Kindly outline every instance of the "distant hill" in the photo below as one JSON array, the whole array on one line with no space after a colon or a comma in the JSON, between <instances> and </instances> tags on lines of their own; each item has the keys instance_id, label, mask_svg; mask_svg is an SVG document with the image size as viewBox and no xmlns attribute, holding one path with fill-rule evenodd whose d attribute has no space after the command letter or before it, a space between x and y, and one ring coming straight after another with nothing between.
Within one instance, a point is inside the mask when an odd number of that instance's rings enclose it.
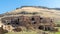
<instances>
[{"instance_id":1,"label":"distant hill","mask_svg":"<svg viewBox=\"0 0 60 34\"><path fill-rule=\"evenodd\" d=\"M17 9L12 11L2 14L5 15L15 15L26 14L26 15L29 14L30 15L35 13L35 14L48 17L60 17L60 8L49 8L41 6L21 6L23 7L15 8Z\"/></svg>"},{"instance_id":2,"label":"distant hill","mask_svg":"<svg viewBox=\"0 0 60 34\"><path fill-rule=\"evenodd\" d=\"M8 16L13 15L29 15L27 16L32 15L39 15L43 17L49 17L53 18L57 20L60 20L60 8L51 8L40 6L21 6L23 7L15 8L17 9L9 12L7 12L5 13L0 15L0 17Z\"/></svg>"}]
</instances>

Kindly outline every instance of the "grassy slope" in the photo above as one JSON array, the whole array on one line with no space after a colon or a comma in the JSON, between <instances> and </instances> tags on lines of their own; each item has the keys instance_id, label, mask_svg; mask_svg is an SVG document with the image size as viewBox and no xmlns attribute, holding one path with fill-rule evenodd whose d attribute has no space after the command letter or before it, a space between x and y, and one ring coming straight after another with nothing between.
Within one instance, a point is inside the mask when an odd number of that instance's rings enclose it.
<instances>
[{"instance_id":1,"label":"grassy slope","mask_svg":"<svg viewBox=\"0 0 60 34\"><path fill-rule=\"evenodd\" d=\"M28 32L27 32L23 31L25 32L9 32L5 34L41 34L34 31ZM60 32L55 32L55 34L60 34ZM49 32L49 34L54 34L54 31L53 33Z\"/></svg>"},{"instance_id":2,"label":"grassy slope","mask_svg":"<svg viewBox=\"0 0 60 34\"><path fill-rule=\"evenodd\" d=\"M30 31L26 31L16 32L9 32L5 34L41 34L42 32L46 32L50 34L55 34L53 33L58 34L60 34L60 32L53 32L45 31L41 31L35 30L37 31L28 30ZM60 28L59 27L59 29L60 29Z\"/></svg>"}]
</instances>

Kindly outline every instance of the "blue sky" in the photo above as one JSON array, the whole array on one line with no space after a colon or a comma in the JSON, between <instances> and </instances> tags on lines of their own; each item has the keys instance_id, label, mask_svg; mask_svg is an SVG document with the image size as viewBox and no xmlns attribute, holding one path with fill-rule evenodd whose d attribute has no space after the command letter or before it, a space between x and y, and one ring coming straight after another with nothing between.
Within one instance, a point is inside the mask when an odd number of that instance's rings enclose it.
<instances>
[{"instance_id":1,"label":"blue sky","mask_svg":"<svg viewBox=\"0 0 60 34\"><path fill-rule=\"evenodd\" d=\"M0 0L0 14L10 11L11 11L19 7L24 6L44 6L52 8L60 8L60 0Z\"/></svg>"}]
</instances>

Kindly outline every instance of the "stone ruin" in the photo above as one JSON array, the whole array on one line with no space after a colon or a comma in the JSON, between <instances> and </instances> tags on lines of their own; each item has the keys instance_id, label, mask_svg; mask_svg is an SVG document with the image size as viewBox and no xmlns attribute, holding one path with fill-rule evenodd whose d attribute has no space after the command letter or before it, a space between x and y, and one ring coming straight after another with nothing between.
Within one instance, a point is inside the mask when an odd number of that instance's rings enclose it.
<instances>
[{"instance_id":1,"label":"stone ruin","mask_svg":"<svg viewBox=\"0 0 60 34\"><path fill-rule=\"evenodd\" d=\"M46 30L53 30L55 26L53 19L45 17L35 16L13 16L11 17L5 17L1 19L2 23L5 25L2 25L6 27L3 27L9 31L12 30L16 31L14 30L16 29L17 31L17 27L20 31L21 29L22 28L19 29L20 26L26 27L28 29L33 29Z\"/></svg>"}]
</instances>

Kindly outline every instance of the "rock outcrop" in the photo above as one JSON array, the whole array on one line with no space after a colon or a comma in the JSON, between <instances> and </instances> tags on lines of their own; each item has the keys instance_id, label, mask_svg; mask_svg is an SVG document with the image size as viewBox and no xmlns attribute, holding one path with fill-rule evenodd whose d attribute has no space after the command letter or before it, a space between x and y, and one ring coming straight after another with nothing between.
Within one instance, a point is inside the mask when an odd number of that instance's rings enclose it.
<instances>
[{"instance_id":1,"label":"rock outcrop","mask_svg":"<svg viewBox=\"0 0 60 34\"><path fill-rule=\"evenodd\" d=\"M55 26L53 19L45 17L36 16L32 15L34 16L24 16L20 15L22 16L18 16L6 17L2 18L1 20L4 25L7 25L7 26L5 27L12 28L9 26L8 25L10 25L14 28L11 29L16 28L22 26L26 27L28 29L38 29L42 30L40 29L44 30L50 30L54 28ZM8 30L10 30L9 28ZM46 29L44 29L44 28L45 28Z\"/></svg>"}]
</instances>

